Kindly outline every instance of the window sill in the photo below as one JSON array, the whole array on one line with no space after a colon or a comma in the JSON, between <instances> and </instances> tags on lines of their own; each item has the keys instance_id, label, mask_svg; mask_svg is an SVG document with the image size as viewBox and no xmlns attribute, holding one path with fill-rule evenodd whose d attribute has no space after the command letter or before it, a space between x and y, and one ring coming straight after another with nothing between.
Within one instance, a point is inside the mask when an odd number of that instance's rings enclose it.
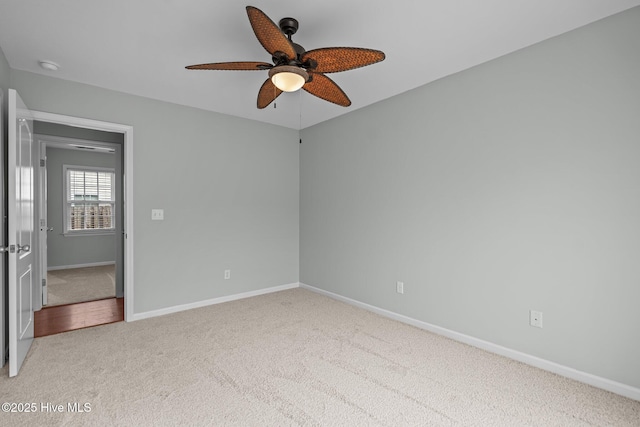
<instances>
[{"instance_id":1,"label":"window sill","mask_svg":"<svg viewBox=\"0 0 640 427\"><path fill-rule=\"evenodd\" d=\"M115 235L115 230L108 231L104 230L106 231L77 231L61 233L65 237L81 237L98 236Z\"/></svg>"}]
</instances>

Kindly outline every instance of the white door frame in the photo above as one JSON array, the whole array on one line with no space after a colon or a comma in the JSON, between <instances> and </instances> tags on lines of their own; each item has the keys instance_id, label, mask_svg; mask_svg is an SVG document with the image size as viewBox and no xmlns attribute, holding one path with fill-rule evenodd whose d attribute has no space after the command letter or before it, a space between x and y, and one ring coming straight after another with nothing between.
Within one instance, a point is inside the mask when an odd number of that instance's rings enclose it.
<instances>
[{"instance_id":1,"label":"white door frame","mask_svg":"<svg viewBox=\"0 0 640 427\"><path fill-rule=\"evenodd\" d=\"M32 110L33 119L37 121L53 123L83 128L124 134L124 168L123 172L124 186L123 198L124 208L124 297L125 321L134 321L134 265L133 200L133 126L100 121Z\"/></svg>"},{"instance_id":2,"label":"white door frame","mask_svg":"<svg viewBox=\"0 0 640 427\"><path fill-rule=\"evenodd\" d=\"M37 197L36 200L39 205L37 211L35 229L37 236L36 240L39 242L38 249L38 266L37 270L39 274L36 278L42 285L42 294L41 307L44 307L48 302L47 263L47 240L48 226L47 205L48 201L47 192L47 183L46 152L46 145L34 135L35 151L37 155L35 161L34 169L37 176L35 180ZM43 167L43 160L45 163Z\"/></svg>"}]
</instances>

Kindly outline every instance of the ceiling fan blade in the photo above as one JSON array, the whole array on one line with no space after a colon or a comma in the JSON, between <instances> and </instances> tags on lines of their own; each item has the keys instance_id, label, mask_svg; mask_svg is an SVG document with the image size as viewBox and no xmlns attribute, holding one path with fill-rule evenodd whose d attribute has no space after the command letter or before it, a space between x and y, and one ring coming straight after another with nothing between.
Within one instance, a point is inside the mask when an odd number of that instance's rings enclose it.
<instances>
[{"instance_id":1,"label":"ceiling fan blade","mask_svg":"<svg viewBox=\"0 0 640 427\"><path fill-rule=\"evenodd\" d=\"M268 78L263 84L260 89L258 94L257 103L257 107L260 109L264 109L272 102L283 92L279 89L272 83L271 78Z\"/></svg>"},{"instance_id":2,"label":"ceiling fan blade","mask_svg":"<svg viewBox=\"0 0 640 427\"><path fill-rule=\"evenodd\" d=\"M306 83L303 87L304 90L322 99L344 107L350 106L351 102L348 97L338 85L328 77L319 73L312 73L313 77L311 81Z\"/></svg>"},{"instance_id":3,"label":"ceiling fan blade","mask_svg":"<svg viewBox=\"0 0 640 427\"><path fill-rule=\"evenodd\" d=\"M212 63L193 65L185 67L186 69L195 70L250 70L248 71L254 70L255 71L268 69L274 67L271 64L263 62L254 62L245 61L241 62L232 62Z\"/></svg>"},{"instance_id":4,"label":"ceiling fan blade","mask_svg":"<svg viewBox=\"0 0 640 427\"><path fill-rule=\"evenodd\" d=\"M306 51L302 57L302 63L310 59L317 62L317 66L313 71L321 73L341 72L373 64L381 61L385 59L385 54L381 51L363 48L343 47L335 47L331 48L323 48Z\"/></svg>"},{"instance_id":5,"label":"ceiling fan blade","mask_svg":"<svg viewBox=\"0 0 640 427\"><path fill-rule=\"evenodd\" d=\"M246 9L252 28L261 45L272 55L278 52L283 52L290 59L295 59L297 55L295 50L291 43L276 24L265 14L261 10L251 6L247 6Z\"/></svg>"}]
</instances>

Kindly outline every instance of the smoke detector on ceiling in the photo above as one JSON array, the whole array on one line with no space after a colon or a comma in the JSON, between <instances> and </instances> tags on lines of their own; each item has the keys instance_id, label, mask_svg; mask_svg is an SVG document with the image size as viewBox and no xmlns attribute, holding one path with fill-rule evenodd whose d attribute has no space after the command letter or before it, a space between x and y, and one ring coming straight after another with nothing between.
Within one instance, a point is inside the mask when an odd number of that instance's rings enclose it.
<instances>
[{"instance_id":1,"label":"smoke detector on ceiling","mask_svg":"<svg viewBox=\"0 0 640 427\"><path fill-rule=\"evenodd\" d=\"M41 68L42 68L48 71L57 71L60 67L60 65L52 61L46 60L40 60L38 62Z\"/></svg>"}]
</instances>

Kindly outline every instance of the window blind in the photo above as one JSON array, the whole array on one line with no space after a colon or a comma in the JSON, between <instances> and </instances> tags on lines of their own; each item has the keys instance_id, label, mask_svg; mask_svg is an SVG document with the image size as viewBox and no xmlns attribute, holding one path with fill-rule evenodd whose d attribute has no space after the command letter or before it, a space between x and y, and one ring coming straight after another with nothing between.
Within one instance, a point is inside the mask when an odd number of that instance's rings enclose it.
<instances>
[{"instance_id":1,"label":"window blind","mask_svg":"<svg viewBox=\"0 0 640 427\"><path fill-rule=\"evenodd\" d=\"M101 171L86 169L74 169L70 167L66 170L67 198L66 226L64 231L97 230L110 230L115 228L114 218L115 210L115 201L114 186L115 174L110 171Z\"/></svg>"}]
</instances>

